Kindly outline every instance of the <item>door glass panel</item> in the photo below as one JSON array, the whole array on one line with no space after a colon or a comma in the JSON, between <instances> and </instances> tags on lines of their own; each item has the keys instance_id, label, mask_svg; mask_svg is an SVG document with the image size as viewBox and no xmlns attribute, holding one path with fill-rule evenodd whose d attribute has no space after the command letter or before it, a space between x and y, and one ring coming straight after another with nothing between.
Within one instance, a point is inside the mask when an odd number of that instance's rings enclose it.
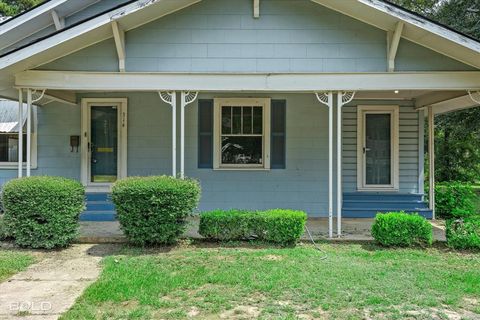
<instances>
[{"instance_id":1,"label":"door glass panel","mask_svg":"<svg viewBox=\"0 0 480 320\"><path fill-rule=\"evenodd\" d=\"M365 141L366 145L365 152L366 180L367 185L391 185L391 114L365 114Z\"/></svg>"},{"instance_id":2,"label":"door glass panel","mask_svg":"<svg viewBox=\"0 0 480 320\"><path fill-rule=\"evenodd\" d=\"M117 180L117 168L118 146L118 129L117 125L118 121L117 107L107 107L91 106L91 182L102 183L109 183Z\"/></svg>"}]
</instances>

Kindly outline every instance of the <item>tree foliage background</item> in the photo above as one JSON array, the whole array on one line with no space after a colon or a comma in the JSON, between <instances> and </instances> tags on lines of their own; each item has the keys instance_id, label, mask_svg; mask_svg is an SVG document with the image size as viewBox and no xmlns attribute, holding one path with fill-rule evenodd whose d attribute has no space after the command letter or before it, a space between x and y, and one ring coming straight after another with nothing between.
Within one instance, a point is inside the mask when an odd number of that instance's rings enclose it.
<instances>
[{"instance_id":1,"label":"tree foliage background","mask_svg":"<svg viewBox=\"0 0 480 320\"><path fill-rule=\"evenodd\" d=\"M436 169L435 176L438 181L462 181L476 183L480 182L480 107L442 115L436 116ZM480 39L480 0L387 0L389 1L456 29L475 38ZM44 0L0 0L0 16L13 16L42 2Z\"/></svg>"},{"instance_id":2,"label":"tree foliage background","mask_svg":"<svg viewBox=\"0 0 480 320\"><path fill-rule=\"evenodd\" d=\"M38 4L44 1L45 0L0 0L0 16L13 16ZM82 0L77 0L80 1Z\"/></svg>"},{"instance_id":3,"label":"tree foliage background","mask_svg":"<svg viewBox=\"0 0 480 320\"><path fill-rule=\"evenodd\" d=\"M461 181L475 183L480 183L480 107L469 109L436 116L436 133L435 138L436 146L435 159L436 165L435 176L438 181ZM480 40L480 0L390 0L393 2L471 36Z\"/></svg>"}]
</instances>

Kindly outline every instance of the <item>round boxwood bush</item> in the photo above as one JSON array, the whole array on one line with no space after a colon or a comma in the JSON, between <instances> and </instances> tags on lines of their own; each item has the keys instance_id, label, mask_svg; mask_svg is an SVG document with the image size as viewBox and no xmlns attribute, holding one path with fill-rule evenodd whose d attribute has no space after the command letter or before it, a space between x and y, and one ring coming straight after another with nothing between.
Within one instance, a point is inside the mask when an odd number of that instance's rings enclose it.
<instances>
[{"instance_id":1,"label":"round boxwood bush","mask_svg":"<svg viewBox=\"0 0 480 320\"><path fill-rule=\"evenodd\" d=\"M138 245L172 244L186 229L187 218L193 211L197 207L200 195L200 187L197 181L190 179L178 179L167 176L152 176L148 177L132 177L117 181L112 188L112 199L115 205L119 221L124 234L131 243Z\"/></svg>"},{"instance_id":2,"label":"round boxwood bush","mask_svg":"<svg viewBox=\"0 0 480 320\"><path fill-rule=\"evenodd\" d=\"M393 246L406 247L414 245L431 245L433 241L433 228L427 219L417 214L408 214L404 212L388 212L390 213L377 214L373 225L372 226L371 232L374 239L384 246Z\"/></svg>"},{"instance_id":3,"label":"round boxwood bush","mask_svg":"<svg viewBox=\"0 0 480 320\"><path fill-rule=\"evenodd\" d=\"M77 181L60 177L37 176L11 180L4 186L2 194L4 210L4 217L9 233L18 245L33 248L44 248L48 249L68 246L77 236L79 224L79 216L85 206L84 187Z\"/></svg>"}]
</instances>

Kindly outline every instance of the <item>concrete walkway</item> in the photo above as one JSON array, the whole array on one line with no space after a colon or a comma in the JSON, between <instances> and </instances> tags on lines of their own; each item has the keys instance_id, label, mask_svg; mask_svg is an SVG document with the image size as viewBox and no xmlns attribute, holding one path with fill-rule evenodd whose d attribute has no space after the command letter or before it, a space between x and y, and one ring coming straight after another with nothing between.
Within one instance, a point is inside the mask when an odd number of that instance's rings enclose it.
<instances>
[{"instance_id":1,"label":"concrete walkway","mask_svg":"<svg viewBox=\"0 0 480 320\"><path fill-rule=\"evenodd\" d=\"M0 319L56 319L70 308L82 293L84 289L98 278L100 271L99 263L103 256L112 253L113 249L112 245L98 245L76 244L64 250L43 253L45 258L38 263L31 266L26 270L15 275L0 284Z\"/></svg>"},{"instance_id":2,"label":"concrete walkway","mask_svg":"<svg viewBox=\"0 0 480 320\"><path fill-rule=\"evenodd\" d=\"M79 243L112 243L125 242L126 240L120 228L119 224L116 220L115 222L81 222L81 227ZM374 219L360 219L344 218L342 221L342 235L339 239L335 234L336 230L336 221L334 218L334 238L331 240L340 241L372 241L371 233L371 229ZM308 218L307 226L315 240L328 240L328 218ZM198 239L202 237L198 233L198 227L199 221L198 217L192 217L189 222L189 226L184 236L185 237ZM438 220L431 222L433 227L435 240L440 241L445 241L445 230L443 221ZM301 239L308 240L308 235L305 233Z\"/></svg>"}]
</instances>

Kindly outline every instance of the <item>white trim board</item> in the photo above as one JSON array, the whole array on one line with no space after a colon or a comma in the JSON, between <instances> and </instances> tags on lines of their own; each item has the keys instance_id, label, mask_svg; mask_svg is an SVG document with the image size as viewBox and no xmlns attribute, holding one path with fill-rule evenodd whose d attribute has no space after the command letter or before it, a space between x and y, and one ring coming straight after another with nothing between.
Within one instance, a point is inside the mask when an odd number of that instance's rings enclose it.
<instances>
[{"instance_id":1,"label":"white trim board","mask_svg":"<svg viewBox=\"0 0 480 320\"><path fill-rule=\"evenodd\" d=\"M480 90L480 72L476 71L446 72L395 72L373 73L280 73L276 74L248 73L174 73L92 72L27 70L15 75L15 87L38 89L103 91L173 91L177 90L192 91L229 91L270 92L274 91L291 92L384 90Z\"/></svg>"},{"instance_id":2,"label":"white trim board","mask_svg":"<svg viewBox=\"0 0 480 320\"><path fill-rule=\"evenodd\" d=\"M400 107L397 105L359 105L357 108L357 191L399 191L399 113ZM363 149L365 146L365 114L391 114L391 120L391 185L366 185L365 156Z\"/></svg>"},{"instance_id":3,"label":"white trim board","mask_svg":"<svg viewBox=\"0 0 480 320\"><path fill-rule=\"evenodd\" d=\"M98 187L104 187L108 188L111 184L93 183L90 182L90 153L88 149L90 142L90 108L92 105L99 106L117 106L118 114L118 147L117 178L120 179L127 177L127 147L128 109L127 111L128 103L127 98L83 98L81 102L81 176L82 183L86 186L95 188Z\"/></svg>"}]
</instances>

